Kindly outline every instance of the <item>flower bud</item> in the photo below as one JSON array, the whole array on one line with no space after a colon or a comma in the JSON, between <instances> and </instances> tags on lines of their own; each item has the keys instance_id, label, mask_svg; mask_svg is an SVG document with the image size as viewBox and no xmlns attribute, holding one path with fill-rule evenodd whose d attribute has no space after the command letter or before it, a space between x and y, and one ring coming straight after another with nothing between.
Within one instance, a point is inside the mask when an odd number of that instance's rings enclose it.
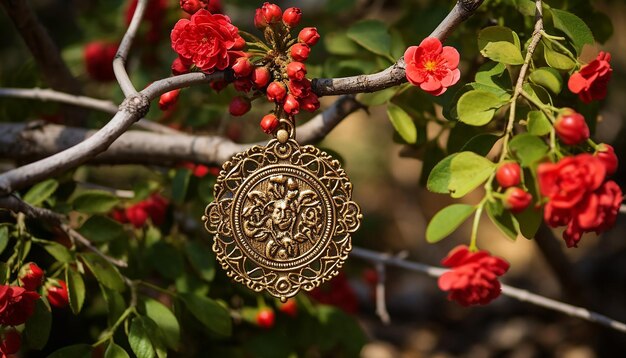
<instances>
[{"instance_id":1,"label":"flower bud","mask_svg":"<svg viewBox=\"0 0 626 358\"><path fill-rule=\"evenodd\" d=\"M277 117L273 114L266 114L262 119L260 123L260 125L262 129L266 134L270 134L275 130L279 123L279 121Z\"/></svg>"},{"instance_id":2,"label":"flower bud","mask_svg":"<svg viewBox=\"0 0 626 358\"><path fill-rule=\"evenodd\" d=\"M96 41L87 44L84 49L84 58L87 72L92 79L103 82L115 80L115 75L113 69L112 63L116 54L118 46L115 44Z\"/></svg>"},{"instance_id":3,"label":"flower bud","mask_svg":"<svg viewBox=\"0 0 626 358\"><path fill-rule=\"evenodd\" d=\"M213 81L210 83L210 87L217 92L219 92L228 86L228 82L227 82L224 80L215 80L217 81Z\"/></svg>"},{"instance_id":4,"label":"flower bud","mask_svg":"<svg viewBox=\"0 0 626 358\"><path fill-rule=\"evenodd\" d=\"M21 337L19 332L14 329L6 329L2 334L0 346L0 356L5 357L11 356L19 351L21 344Z\"/></svg>"},{"instance_id":5,"label":"flower bud","mask_svg":"<svg viewBox=\"0 0 626 358\"><path fill-rule=\"evenodd\" d=\"M273 327L275 319L275 315L272 309L265 307L260 309L257 313L256 318L256 322L261 328L268 329L272 327Z\"/></svg>"},{"instance_id":6,"label":"flower bud","mask_svg":"<svg viewBox=\"0 0 626 358\"><path fill-rule=\"evenodd\" d=\"M186 64L182 61L180 57L178 57L173 61L171 66L172 74L177 75L188 73L190 69L190 64Z\"/></svg>"},{"instance_id":7,"label":"flower bud","mask_svg":"<svg viewBox=\"0 0 626 358\"><path fill-rule=\"evenodd\" d=\"M288 27L294 27L298 25L301 19L302 15L301 9L300 9L296 7L292 7L285 10L282 17L283 23Z\"/></svg>"},{"instance_id":8,"label":"flower bud","mask_svg":"<svg viewBox=\"0 0 626 358\"><path fill-rule=\"evenodd\" d=\"M46 291L47 299L52 306L59 308L65 307L69 304L69 300L66 282L62 280L50 280L46 285Z\"/></svg>"},{"instance_id":9,"label":"flower bud","mask_svg":"<svg viewBox=\"0 0 626 358\"><path fill-rule=\"evenodd\" d=\"M300 108L308 112L315 112L320 107L320 103L317 96L314 93L310 92L307 96L301 99L300 100Z\"/></svg>"},{"instance_id":10,"label":"flower bud","mask_svg":"<svg viewBox=\"0 0 626 358\"><path fill-rule=\"evenodd\" d=\"M292 115L299 113L299 108L300 106L298 100L291 94L287 94L283 106L283 108L287 114Z\"/></svg>"},{"instance_id":11,"label":"flower bud","mask_svg":"<svg viewBox=\"0 0 626 358\"><path fill-rule=\"evenodd\" d=\"M248 99L243 97L237 96L232 99L229 105L229 113L234 116L241 116L248 112L251 108L251 103Z\"/></svg>"},{"instance_id":12,"label":"flower bud","mask_svg":"<svg viewBox=\"0 0 626 358\"><path fill-rule=\"evenodd\" d=\"M286 302L279 305L278 308L280 311L292 317L296 317L298 313L298 309L297 302L294 298L289 298Z\"/></svg>"},{"instance_id":13,"label":"flower bud","mask_svg":"<svg viewBox=\"0 0 626 358\"><path fill-rule=\"evenodd\" d=\"M265 67L256 67L252 73L251 77L252 81L258 90L259 89L264 88L269 82L271 78L271 76L269 70Z\"/></svg>"},{"instance_id":14,"label":"flower bud","mask_svg":"<svg viewBox=\"0 0 626 358\"><path fill-rule=\"evenodd\" d=\"M267 23L268 24L272 24L280 21L282 17L282 11L280 7L277 5L266 2L262 5L261 9L264 18Z\"/></svg>"},{"instance_id":15,"label":"flower bud","mask_svg":"<svg viewBox=\"0 0 626 358\"><path fill-rule=\"evenodd\" d=\"M572 109L568 108L564 108L559 114L555 122L554 127L557 135L564 144L571 145L580 144L589 138L590 132L583 116Z\"/></svg>"},{"instance_id":16,"label":"flower bud","mask_svg":"<svg viewBox=\"0 0 626 358\"><path fill-rule=\"evenodd\" d=\"M320 38L320 36L316 28L314 27L306 27L301 30L298 36L298 38L299 42L307 44L309 46L313 46L317 43Z\"/></svg>"},{"instance_id":17,"label":"flower bud","mask_svg":"<svg viewBox=\"0 0 626 358\"><path fill-rule=\"evenodd\" d=\"M287 93L286 89L284 84L280 82L275 81L271 83L270 83L267 88L267 97L268 101L275 102L281 102L285 97Z\"/></svg>"},{"instance_id":18,"label":"flower bud","mask_svg":"<svg viewBox=\"0 0 626 358\"><path fill-rule=\"evenodd\" d=\"M287 65L287 74L289 79L301 80L306 76L307 70L306 72L306 67L303 63L299 62L292 62Z\"/></svg>"},{"instance_id":19,"label":"flower bud","mask_svg":"<svg viewBox=\"0 0 626 358\"><path fill-rule=\"evenodd\" d=\"M598 144L596 155L602 162L605 166L607 175L611 175L615 173L618 167L618 158L615 153L613 146L604 143Z\"/></svg>"},{"instance_id":20,"label":"flower bud","mask_svg":"<svg viewBox=\"0 0 626 358\"><path fill-rule=\"evenodd\" d=\"M504 192L505 198L503 204L505 208L509 210L513 213L519 213L525 210L530 204L532 200L532 197L529 193L518 187L510 187Z\"/></svg>"},{"instance_id":21,"label":"flower bud","mask_svg":"<svg viewBox=\"0 0 626 358\"><path fill-rule=\"evenodd\" d=\"M192 15L204 7L204 4L202 0L180 0L180 5L181 9L188 13Z\"/></svg>"},{"instance_id":22,"label":"flower bud","mask_svg":"<svg viewBox=\"0 0 626 358\"><path fill-rule=\"evenodd\" d=\"M254 67L250 61L247 57L240 57L238 58L237 58L232 66L232 68L234 72L235 77L238 78L246 77L251 74L253 67Z\"/></svg>"},{"instance_id":23,"label":"flower bud","mask_svg":"<svg viewBox=\"0 0 626 358\"><path fill-rule=\"evenodd\" d=\"M236 39L235 37L235 42L232 48L230 49L233 51L238 51L243 50L246 44L245 40L240 36L239 35Z\"/></svg>"},{"instance_id":24,"label":"flower bud","mask_svg":"<svg viewBox=\"0 0 626 358\"><path fill-rule=\"evenodd\" d=\"M233 81L233 85L236 90L240 92L249 92L252 88L252 83L250 79L250 77L243 77L245 78L240 78Z\"/></svg>"},{"instance_id":25,"label":"flower bud","mask_svg":"<svg viewBox=\"0 0 626 358\"><path fill-rule=\"evenodd\" d=\"M262 30L266 27L268 26L267 20L266 22L262 9L263 8L257 8L255 12L254 21L254 25L257 29Z\"/></svg>"},{"instance_id":26,"label":"flower bud","mask_svg":"<svg viewBox=\"0 0 626 358\"><path fill-rule=\"evenodd\" d=\"M176 89L165 93L160 96L159 103L158 102L159 107L162 111L166 111L170 109L177 103L180 91L180 89Z\"/></svg>"},{"instance_id":27,"label":"flower bud","mask_svg":"<svg viewBox=\"0 0 626 358\"><path fill-rule=\"evenodd\" d=\"M521 169L518 163L514 162L508 162L499 166L496 172L496 179L499 184L502 188L506 188L519 185L521 181Z\"/></svg>"},{"instance_id":28,"label":"flower bud","mask_svg":"<svg viewBox=\"0 0 626 358\"><path fill-rule=\"evenodd\" d=\"M19 279L21 286L25 289L29 291L35 291L42 285L43 281L44 273L42 269L36 264L31 262L23 266L20 271L19 275Z\"/></svg>"},{"instance_id":29,"label":"flower bud","mask_svg":"<svg viewBox=\"0 0 626 358\"><path fill-rule=\"evenodd\" d=\"M292 58L296 61L301 61L299 62L305 61L308 57L310 53L310 47L307 45L303 43L298 43L293 45L290 49L290 54Z\"/></svg>"},{"instance_id":30,"label":"flower bud","mask_svg":"<svg viewBox=\"0 0 626 358\"><path fill-rule=\"evenodd\" d=\"M290 80L288 85L289 91L294 97L298 98L302 98L307 96L311 91L311 84L309 80L305 78L301 80Z\"/></svg>"}]
</instances>

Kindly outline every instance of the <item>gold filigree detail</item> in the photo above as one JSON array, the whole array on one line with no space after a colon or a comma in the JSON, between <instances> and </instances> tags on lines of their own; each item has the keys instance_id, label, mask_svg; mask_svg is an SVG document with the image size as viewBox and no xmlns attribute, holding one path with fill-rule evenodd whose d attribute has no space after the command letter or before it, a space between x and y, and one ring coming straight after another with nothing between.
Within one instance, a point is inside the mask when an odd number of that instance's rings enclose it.
<instances>
[{"instance_id":1,"label":"gold filigree detail","mask_svg":"<svg viewBox=\"0 0 626 358\"><path fill-rule=\"evenodd\" d=\"M350 234L358 230L362 217L359 206L351 200L352 185L338 162L326 153L313 146L300 146L295 140L289 139L283 143L273 138L266 146L256 146L236 155L223 166L214 189L214 201L206 207L204 218L206 230L215 235L213 249L221 265L233 279L258 292L265 290L284 301L298 293L300 289L310 290L336 275L346 259L351 249Z\"/></svg>"}]
</instances>

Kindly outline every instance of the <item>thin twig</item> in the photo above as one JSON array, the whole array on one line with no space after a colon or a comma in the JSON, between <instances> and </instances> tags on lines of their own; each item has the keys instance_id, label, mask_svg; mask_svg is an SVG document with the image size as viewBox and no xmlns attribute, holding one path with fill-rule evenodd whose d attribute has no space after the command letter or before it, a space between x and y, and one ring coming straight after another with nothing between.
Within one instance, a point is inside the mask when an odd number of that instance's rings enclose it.
<instances>
[{"instance_id":1,"label":"thin twig","mask_svg":"<svg viewBox=\"0 0 626 358\"><path fill-rule=\"evenodd\" d=\"M390 316L387 309L386 305L385 288L386 272L384 263L378 262L376 265L377 279L375 291L376 295L376 313L379 317L383 324L387 325L391 323Z\"/></svg>"},{"instance_id":2,"label":"thin twig","mask_svg":"<svg viewBox=\"0 0 626 358\"><path fill-rule=\"evenodd\" d=\"M561 302L551 299L517 288L507 285L502 285L502 294L515 299L566 314L570 316L597 323L621 332L626 333L626 324L610 318L606 316L586 309ZM358 247L354 247L351 252L350 256L361 258L377 264L381 264L403 268L412 271L423 273L433 277L438 277L448 270L419 263L413 262L386 254Z\"/></svg>"},{"instance_id":3,"label":"thin twig","mask_svg":"<svg viewBox=\"0 0 626 358\"><path fill-rule=\"evenodd\" d=\"M124 268L128 266L126 262L121 260L116 259L105 254L96 247L92 245L90 241L75 230L70 227L66 224L62 224L61 227L71 238L77 242L82 246L93 252L99 256L103 259L116 266Z\"/></svg>"},{"instance_id":4,"label":"thin twig","mask_svg":"<svg viewBox=\"0 0 626 358\"><path fill-rule=\"evenodd\" d=\"M125 67L126 62L129 51L144 14L146 8L147 0L139 0L131 21L123 37L113 61L113 68L115 76L125 96L128 97L137 94L137 91L131 82Z\"/></svg>"}]
</instances>

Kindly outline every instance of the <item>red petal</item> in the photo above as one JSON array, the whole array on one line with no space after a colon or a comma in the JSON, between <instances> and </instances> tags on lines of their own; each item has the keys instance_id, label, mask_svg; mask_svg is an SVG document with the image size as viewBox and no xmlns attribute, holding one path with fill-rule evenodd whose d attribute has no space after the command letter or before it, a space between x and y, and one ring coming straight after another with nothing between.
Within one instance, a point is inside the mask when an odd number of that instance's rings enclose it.
<instances>
[{"instance_id":1,"label":"red petal","mask_svg":"<svg viewBox=\"0 0 626 358\"><path fill-rule=\"evenodd\" d=\"M425 52L430 53L438 54L441 53L442 49L442 45L439 39L432 37L427 37L420 43L419 47L423 49L424 49Z\"/></svg>"},{"instance_id":2,"label":"red petal","mask_svg":"<svg viewBox=\"0 0 626 358\"><path fill-rule=\"evenodd\" d=\"M447 67L451 70L455 69L457 68L459 64L460 56L458 52L454 47L446 46L442 49L441 57L447 61Z\"/></svg>"}]
</instances>

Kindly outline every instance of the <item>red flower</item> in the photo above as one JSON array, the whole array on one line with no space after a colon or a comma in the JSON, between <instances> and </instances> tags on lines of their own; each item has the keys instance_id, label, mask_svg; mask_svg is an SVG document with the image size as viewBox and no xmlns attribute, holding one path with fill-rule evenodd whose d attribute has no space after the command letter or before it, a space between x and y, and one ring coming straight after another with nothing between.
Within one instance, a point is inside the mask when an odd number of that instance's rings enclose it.
<instances>
[{"instance_id":1,"label":"red flower","mask_svg":"<svg viewBox=\"0 0 626 358\"><path fill-rule=\"evenodd\" d=\"M149 217L151 219L153 224L159 226L165 221L168 203L166 199L158 194L153 194L152 196L140 202L126 208L124 211L118 210L113 211L112 214L113 219L122 223L131 223L137 228L143 227L148 219ZM200 175L203 170L195 168L194 173L195 174L196 169Z\"/></svg>"},{"instance_id":2,"label":"red flower","mask_svg":"<svg viewBox=\"0 0 626 358\"><path fill-rule=\"evenodd\" d=\"M159 107L162 111L166 111L175 106L178 100L180 89L176 89L165 93L160 96L159 103L158 102Z\"/></svg>"},{"instance_id":3,"label":"red flower","mask_svg":"<svg viewBox=\"0 0 626 358\"><path fill-rule=\"evenodd\" d=\"M293 79L289 81L288 86L290 94L297 98L302 98L308 96L311 91L311 84L309 80L305 78L301 80L295 80Z\"/></svg>"},{"instance_id":4,"label":"red flower","mask_svg":"<svg viewBox=\"0 0 626 358\"><path fill-rule=\"evenodd\" d=\"M296 61L306 61L309 56L310 52L310 47L307 45L303 43L298 43L293 45L290 49L290 56Z\"/></svg>"},{"instance_id":5,"label":"red flower","mask_svg":"<svg viewBox=\"0 0 626 358\"><path fill-rule=\"evenodd\" d=\"M267 90L266 92L268 101L275 102L280 102L283 100L287 93L285 86L283 83L274 81L268 85Z\"/></svg>"},{"instance_id":6,"label":"red flower","mask_svg":"<svg viewBox=\"0 0 626 358\"><path fill-rule=\"evenodd\" d=\"M262 119L260 123L260 125L263 131L267 134L271 134L277 127L279 123L279 121L277 117L273 114L266 114Z\"/></svg>"},{"instance_id":7,"label":"red flower","mask_svg":"<svg viewBox=\"0 0 626 358\"><path fill-rule=\"evenodd\" d=\"M607 175L611 175L615 173L618 167L618 159L612 146L607 144L602 143L598 145L596 155L604 164L606 169Z\"/></svg>"},{"instance_id":8,"label":"red flower","mask_svg":"<svg viewBox=\"0 0 626 358\"><path fill-rule=\"evenodd\" d=\"M237 96L232 99L229 105L229 113L234 116L241 116L248 112L251 108L251 104L249 100L248 99L243 97Z\"/></svg>"},{"instance_id":9,"label":"red flower","mask_svg":"<svg viewBox=\"0 0 626 358\"><path fill-rule=\"evenodd\" d=\"M479 304L483 305L488 303L499 296L501 291L500 283L497 277L502 275L508 270L509 266L508 262L498 257L492 256L486 251L470 252L467 246L460 245L451 251L447 257L442 260L442 265L453 268L439 277L438 284L441 290L448 291L448 299L453 300L464 306L474 305Z\"/></svg>"},{"instance_id":10,"label":"red flower","mask_svg":"<svg viewBox=\"0 0 626 358\"><path fill-rule=\"evenodd\" d=\"M21 338L19 332L13 329L3 331L2 335L2 339L0 345L0 357L4 358L19 351L21 344Z\"/></svg>"},{"instance_id":11,"label":"red flower","mask_svg":"<svg viewBox=\"0 0 626 358\"><path fill-rule=\"evenodd\" d=\"M182 59L191 62L203 71L210 73L216 70L223 70L229 67L233 63L235 58L241 57L242 53L232 50L236 43L239 37L238 30L230 21L229 17L219 14L211 14L208 10L200 9L188 19L180 19L175 25L171 35L172 49L177 52Z\"/></svg>"},{"instance_id":12,"label":"red flower","mask_svg":"<svg viewBox=\"0 0 626 358\"><path fill-rule=\"evenodd\" d=\"M289 27L294 27L298 25L301 19L302 15L301 9L300 9L296 7L292 7L285 10L282 17L283 21L284 24Z\"/></svg>"},{"instance_id":13,"label":"red flower","mask_svg":"<svg viewBox=\"0 0 626 358\"><path fill-rule=\"evenodd\" d=\"M605 98L607 91L607 86L612 74L612 70L610 65L611 53L600 52L596 59L581 68L581 70L575 73L569 78L568 85L569 90L573 93L578 94L579 98L585 103L589 103L594 100L601 100Z\"/></svg>"},{"instance_id":14,"label":"red flower","mask_svg":"<svg viewBox=\"0 0 626 358\"><path fill-rule=\"evenodd\" d=\"M117 44L101 42L102 41L95 41L87 44L84 49L84 58L87 72L92 79L103 82L115 80L115 76L112 63L116 54L118 46Z\"/></svg>"},{"instance_id":15,"label":"red flower","mask_svg":"<svg viewBox=\"0 0 626 358\"><path fill-rule=\"evenodd\" d=\"M21 287L4 285L0 285L0 325L5 325L16 326L25 323L28 318L34 313L35 306L35 302L40 296L37 292L29 291Z\"/></svg>"},{"instance_id":16,"label":"red flower","mask_svg":"<svg viewBox=\"0 0 626 358\"><path fill-rule=\"evenodd\" d=\"M437 38L430 37L423 40L419 46L411 46L405 52L404 57L406 64L406 78L412 84L433 95L437 96L442 94L451 86L457 83L460 78L460 72L458 68L460 57L458 52L455 48L448 46L443 47L441 43Z\"/></svg>"},{"instance_id":17,"label":"red flower","mask_svg":"<svg viewBox=\"0 0 626 358\"><path fill-rule=\"evenodd\" d=\"M44 273L42 269L36 264L31 262L23 267L20 271L19 280L22 287L29 291L36 291L42 284Z\"/></svg>"},{"instance_id":18,"label":"red flower","mask_svg":"<svg viewBox=\"0 0 626 358\"><path fill-rule=\"evenodd\" d=\"M529 206L532 201L532 197L529 193L518 187L511 187L506 190L504 194L505 198L503 202L504 207L509 210L513 213L519 213L525 210Z\"/></svg>"},{"instance_id":19,"label":"red flower","mask_svg":"<svg viewBox=\"0 0 626 358\"><path fill-rule=\"evenodd\" d=\"M51 305L55 307L60 308L66 307L69 303L69 299L66 282L62 280L55 280L50 282L46 285L47 299Z\"/></svg>"},{"instance_id":20,"label":"red flower","mask_svg":"<svg viewBox=\"0 0 626 358\"><path fill-rule=\"evenodd\" d=\"M269 328L273 327L275 319L275 315L273 310L269 308L265 307L266 308L262 308L257 312L256 319L256 323L261 327L265 329L269 329Z\"/></svg>"},{"instance_id":21,"label":"red flower","mask_svg":"<svg viewBox=\"0 0 626 358\"><path fill-rule=\"evenodd\" d=\"M280 311L292 317L296 317L298 313L298 308L297 301L293 298L289 298L286 302L279 305L278 308Z\"/></svg>"},{"instance_id":22,"label":"red flower","mask_svg":"<svg viewBox=\"0 0 626 358\"><path fill-rule=\"evenodd\" d=\"M306 111L311 112L315 112L320 107L320 103L318 97L312 92L311 92L305 97L300 99L299 104L300 102L300 108Z\"/></svg>"},{"instance_id":23,"label":"red flower","mask_svg":"<svg viewBox=\"0 0 626 358\"><path fill-rule=\"evenodd\" d=\"M309 46L313 46L319 41L320 37L319 33L315 27L307 27L302 29L299 33L298 37L298 41L305 44Z\"/></svg>"},{"instance_id":24,"label":"red flower","mask_svg":"<svg viewBox=\"0 0 626 358\"><path fill-rule=\"evenodd\" d=\"M544 220L552 227L568 225L562 236L568 247L576 247L583 233L590 232L602 233L614 225L622 200L622 192L618 185L612 181L602 183L606 172L604 163L598 157L587 154L582 154L572 157L568 157L555 164L541 164L538 169L538 177L541 193L549 199L544 211Z\"/></svg>"},{"instance_id":25,"label":"red flower","mask_svg":"<svg viewBox=\"0 0 626 358\"><path fill-rule=\"evenodd\" d=\"M260 89L266 86L269 82L271 78L271 75L267 67L256 67L252 73L251 78L252 81L257 89Z\"/></svg>"},{"instance_id":26,"label":"red flower","mask_svg":"<svg viewBox=\"0 0 626 358\"><path fill-rule=\"evenodd\" d=\"M191 63L184 63L179 56L172 63L171 67L172 73L172 74L177 75L188 73L190 69Z\"/></svg>"},{"instance_id":27,"label":"red flower","mask_svg":"<svg viewBox=\"0 0 626 358\"><path fill-rule=\"evenodd\" d=\"M564 144L571 145L577 145L587 140L590 135L590 131L584 117L579 113L570 108L564 108L559 114L556 119L554 126L557 135Z\"/></svg>"},{"instance_id":28,"label":"red flower","mask_svg":"<svg viewBox=\"0 0 626 358\"><path fill-rule=\"evenodd\" d=\"M346 276L342 271L336 277L331 280L325 285L321 287L317 287L308 293L310 296L320 303L336 306L348 313L356 313L358 310L358 302L356 294L350 285Z\"/></svg>"}]
</instances>

